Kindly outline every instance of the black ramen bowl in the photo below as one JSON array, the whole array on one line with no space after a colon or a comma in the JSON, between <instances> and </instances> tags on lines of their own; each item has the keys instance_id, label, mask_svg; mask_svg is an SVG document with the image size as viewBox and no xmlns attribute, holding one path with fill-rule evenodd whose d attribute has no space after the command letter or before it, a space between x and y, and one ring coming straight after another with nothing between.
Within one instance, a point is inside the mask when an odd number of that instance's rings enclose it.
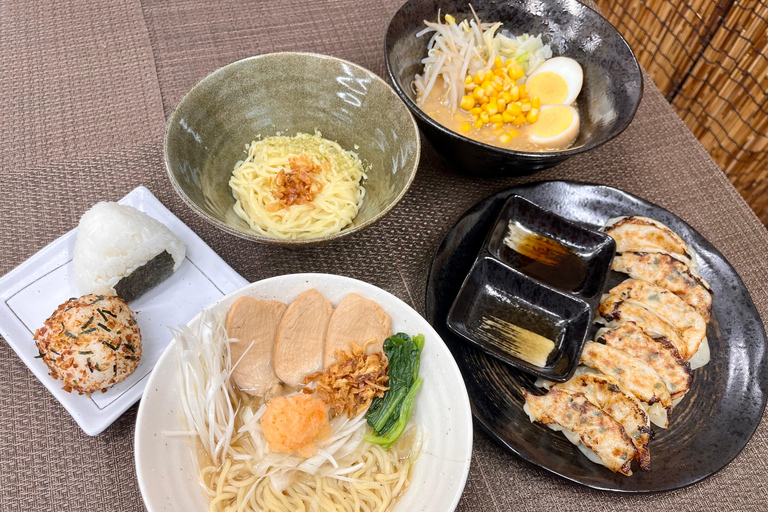
<instances>
[{"instance_id":1,"label":"black ramen bowl","mask_svg":"<svg viewBox=\"0 0 768 512\"><path fill-rule=\"evenodd\" d=\"M415 75L423 70L422 59L426 57L430 35L415 38L416 33L425 28L423 21L437 21L438 12L453 15L458 22L472 16L467 0L409 0L397 12L390 23L386 34L385 56L388 73L396 91L413 113L424 135L455 169L474 175L525 175L554 166L572 156L589 151L619 135L631 123L639 104L643 90L643 80L639 65L629 45L614 27L595 11L574 0L539 0L535 2L483 0L471 1L472 5L482 22L502 22L504 28L516 35L528 34L542 34L543 42L551 46L554 56L567 56L579 62L584 72L584 83L576 103L581 121L580 133L570 149L544 152L527 152L504 149L467 138L440 125L418 107L412 85Z\"/></svg>"}]
</instances>

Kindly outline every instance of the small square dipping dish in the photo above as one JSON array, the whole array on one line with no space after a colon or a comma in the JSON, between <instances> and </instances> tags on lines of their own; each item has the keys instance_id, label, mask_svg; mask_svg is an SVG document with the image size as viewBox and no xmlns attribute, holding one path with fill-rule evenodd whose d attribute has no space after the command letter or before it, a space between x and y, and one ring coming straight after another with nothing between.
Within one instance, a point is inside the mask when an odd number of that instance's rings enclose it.
<instances>
[{"instance_id":1,"label":"small square dipping dish","mask_svg":"<svg viewBox=\"0 0 768 512\"><path fill-rule=\"evenodd\" d=\"M578 363L592 320L591 307L583 300L542 284L490 256L477 259L452 306L447 318L448 327L456 334L478 346L487 353L518 369L550 381L564 382L572 376ZM544 366L537 366L516 355L515 343L509 335L509 329L516 328L532 332L554 342L554 348L549 355Z\"/></svg>"},{"instance_id":2,"label":"small square dipping dish","mask_svg":"<svg viewBox=\"0 0 768 512\"><path fill-rule=\"evenodd\" d=\"M597 306L606 285L615 251L615 241L607 234L591 229L553 213L518 195L513 195L504 205L485 243L486 251L493 257L526 275L544 284L586 300L594 310ZM504 241L509 240L517 246L515 250Z\"/></svg>"},{"instance_id":3,"label":"small square dipping dish","mask_svg":"<svg viewBox=\"0 0 768 512\"><path fill-rule=\"evenodd\" d=\"M447 319L448 328L465 339L479 346L487 353L525 372L551 381L564 382L575 372L597 308L606 286L615 252L615 242L610 236L559 216L520 196L513 195L503 206L452 306ZM546 342L535 335L546 338L555 344L544 364L536 364L522 358L521 346L531 348ZM538 354L541 363L543 354Z\"/></svg>"}]
</instances>

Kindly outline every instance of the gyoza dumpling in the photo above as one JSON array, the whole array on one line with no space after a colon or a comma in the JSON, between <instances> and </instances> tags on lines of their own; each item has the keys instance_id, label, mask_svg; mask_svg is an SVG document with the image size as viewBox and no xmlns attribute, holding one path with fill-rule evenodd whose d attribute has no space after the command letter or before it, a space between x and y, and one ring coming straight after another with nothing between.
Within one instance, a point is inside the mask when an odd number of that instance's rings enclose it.
<instances>
[{"instance_id":1,"label":"gyoza dumpling","mask_svg":"<svg viewBox=\"0 0 768 512\"><path fill-rule=\"evenodd\" d=\"M554 385L551 389L562 389L578 393L583 393L589 400L622 425L625 431L637 449L639 466L644 470L650 470L650 456L648 446L652 436L648 418L641 405L635 397L624 392L620 389L618 381L612 377L600 374L583 374L575 376L566 382Z\"/></svg>"},{"instance_id":2,"label":"gyoza dumpling","mask_svg":"<svg viewBox=\"0 0 768 512\"><path fill-rule=\"evenodd\" d=\"M685 344L673 327L650 310L636 304L629 303L614 295L607 295L603 300L598 308L598 313L611 329L630 321L636 323L646 334L652 337L662 337L669 341L679 352Z\"/></svg>"},{"instance_id":3,"label":"gyoza dumpling","mask_svg":"<svg viewBox=\"0 0 768 512\"><path fill-rule=\"evenodd\" d=\"M641 279L663 287L678 296L698 311L707 323L710 319L713 295L710 285L700 276L691 270L687 264L667 254L639 252L624 252L614 258L612 267L615 271L625 273L634 279Z\"/></svg>"},{"instance_id":4,"label":"gyoza dumpling","mask_svg":"<svg viewBox=\"0 0 768 512\"><path fill-rule=\"evenodd\" d=\"M598 343L587 341L581 356L582 363L616 379L622 391L630 393L649 407L649 417L652 422L663 428L667 428L672 404L671 396L667 387L656 371L646 363L620 350ZM650 408L656 406L654 410Z\"/></svg>"},{"instance_id":5,"label":"gyoza dumpling","mask_svg":"<svg viewBox=\"0 0 768 512\"><path fill-rule=\"evenodd\" d=\"M636 216L627 216L609 220L604 231L616 240L616 253L622 253L630 251L635 252L645 252L673 254L690 265L696 271L698 266L693 253L685 242L673 231L663 224L651 218Z\"/></svg>"},{"instance_id":6,"label":"gyoza dumpling","mask_svg":"<svg viewBox=\"0 0 768 512\"><path fill-rule=\"evenodd\" d=\"M706 334L706 323L701 315L692 307L673 293L657 285L640 280L634 279L622 283L610 290L610 295L616 296L628 303L634 303L650 310L677 330L683 342L683 346L679 347L680 353L685 360L690 359L698 350Z\"/></svg>"},{"instance_id":7,"label":"gyoza dumpling","mask_svg":"<svg viewBox=\"0 0 768 512\"><path fill-rule=\"evenodd\" d=\"M631 461L637 454L637 450L622 426L615 420L587 399L585 395L555 388L544 396L536 396L523 389L522 391L526 402L524 409L532 419L551 426L556 426L555 430L565 430L574 433L578 438L572 435L566 435L571 442L579 440L597 455L604 466L628 476L632 474Z\"/></svg>"},{"instance_id":8,"label":"gyoza dumpling","mask_svg":"<svg viewBox=\"0 0 768 512\"><path fill-rule=\"evenodd\" d=\"M668 341L663 338L652 338L646 335L634 322L629 321L614 329L601 330L596 337L602 338L607 346L615 348L643 361L653 368L665 383L673 400L680 398L687 392L691 385L692 375L689 364L683 360L676 348Z\"/></svg>"}]
</instances>

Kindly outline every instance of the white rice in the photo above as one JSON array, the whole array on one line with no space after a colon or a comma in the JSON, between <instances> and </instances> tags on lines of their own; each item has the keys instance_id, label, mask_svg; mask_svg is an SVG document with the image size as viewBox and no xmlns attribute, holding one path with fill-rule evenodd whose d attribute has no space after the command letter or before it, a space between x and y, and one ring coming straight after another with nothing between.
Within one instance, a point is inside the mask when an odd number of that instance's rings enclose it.
<instances>
[{"instance_id":1,"label":"white rice","mask_svg":"<svg viewBox=\"0 0 768 512\"><path fill-rule=\"evenodd\" d=\"M182 241L164 225L152 217L129 206L120 205L113 202L100 202L83 215L79 223L73 261L75 282L81 294L116 295L114 287L120 280L164 251L168 251L174 260L174 272L178 269L184 259L186 250Z\"/></svg>"}]
</instances>

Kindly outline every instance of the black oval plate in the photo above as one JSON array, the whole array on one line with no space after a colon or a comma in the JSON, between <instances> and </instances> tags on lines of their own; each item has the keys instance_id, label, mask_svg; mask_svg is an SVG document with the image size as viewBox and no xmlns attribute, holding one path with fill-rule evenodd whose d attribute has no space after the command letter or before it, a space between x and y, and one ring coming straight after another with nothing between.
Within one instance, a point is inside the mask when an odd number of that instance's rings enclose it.
<instances>
[{"instance_id":1,"label":"black oval plate","mask_svg":"<svg viewBox=\"0 0 768 512\"><path fill-rule=\"evenodd\" d=\"M742 280L721 253L689 225L663 208L615 188L562 181L549 181L514 187L491 196L470 209L448 232L434 258L427 283L426 306L427 317L450 348L464 376L476 420L501 444L524 459L565 478L592 488L633 493L667 491L691 485L713 474L734 459L751 438L761 419L768 391L768 371L766 367L766 335L758 313ZM528 419L522 408L521 387L532 388L534 379L485 354L451 332L444 322L452 303L501 207L511 194L518 194L560 215L597 228L610 218L623 215L648 216L667 224L698 252L702 275L714 289L713 314L707 333L711 350L711 362L695 371L691 390L676 408L668 431L656 427L656 436L651 445L651 472L636 471L632 477L615 474L603 467L589 462L564 436Z\"/></svg>"}]
</instances>

